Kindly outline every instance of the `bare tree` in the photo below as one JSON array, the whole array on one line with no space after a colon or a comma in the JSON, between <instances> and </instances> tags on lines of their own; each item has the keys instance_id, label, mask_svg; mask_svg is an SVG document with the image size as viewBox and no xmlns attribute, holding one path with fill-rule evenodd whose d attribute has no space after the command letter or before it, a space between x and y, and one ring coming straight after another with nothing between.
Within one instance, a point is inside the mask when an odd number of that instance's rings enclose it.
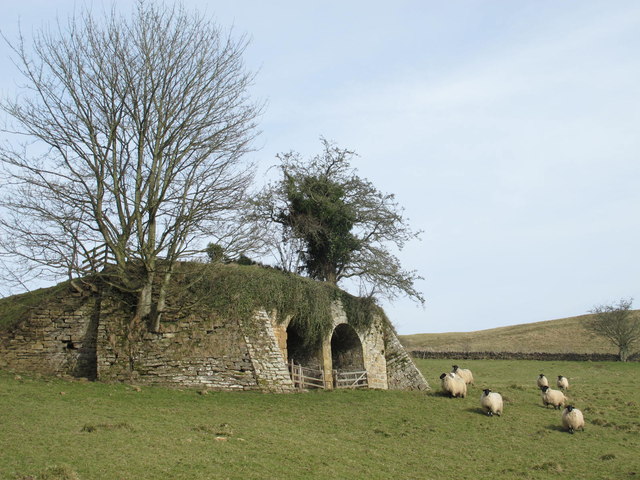
<instances>
[{"instance_id":1,"label":"bare tree","mask_svg":"<svg viewBox=\"0 0 640 480\"><path fill-rule=\"evenodd\" d=\"M140 0L129 19L112 10L99 19L87 10L62 25L35 33L30 47L22 36L15 45L8 41L25 82L21 97L1 103L16 125L4 132L27 139L22 145L7 144L0 151L5 186L0 203L8 213L0 218L3 253L19 258L35 272L82 274L96 266L96 252L106 251L115 263L107 279L122 290L136 294L136 317L149 319L152 330L157 328L165 305L166 289L177 261L202 250L201 239L212 239L221 244L234 244L247 238L247 230L237 223L237 208L242 205L254 169L242 160L257 132L255 121L262 108L247 98L253 75L245 70L242 59L247 43L246 37L235 39L202 16L187 13L180 5L170 7Z\"/></svg>"},{"instance_id":2,"label":"bare tree","mask_svg":"<svg viewBox=\"0 0 640 480\"><path fill-rule=\"evenodd\" d=\"M605 304L596 306L589 312L594 315L585 325L588 330L594 334L606 338L619 349L619 357L622 362L627 361L635 344L640 342L640 320L636 314L631 310L633 299L622 299L616 304Z\"/></svg>"}]
</instances>

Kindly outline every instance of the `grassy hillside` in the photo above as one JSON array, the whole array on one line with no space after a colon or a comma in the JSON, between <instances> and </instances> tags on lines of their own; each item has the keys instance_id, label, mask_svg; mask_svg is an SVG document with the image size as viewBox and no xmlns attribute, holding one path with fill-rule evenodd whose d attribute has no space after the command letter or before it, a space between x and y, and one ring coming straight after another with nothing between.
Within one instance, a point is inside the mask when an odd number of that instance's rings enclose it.
<instances>
[{"instance_id":1,"label":"grassy hillside","mask_svg":"<svg viewBox=\"0 0 640 480\"><path fill-rule=\"evenodd\" d=\"M583 326L584 322L591 315L583 315L575 317L511 326L471 332L404 335L399 337L403 345L409 350L446 351L484 351L570 353L617 353L617 349L604 339L590 335ZM637 310L636 315L640 314Z\"/></svg>"},{"instance_id":2,"label":"grassy hillside","mask_svg":"<svg viewBox=\"0 0 640 480\"><path fill-rule=\"evenodd\" d=\"M450 370L449 360L419 360L417 364L435 389L428 393L363 390L279 395L222 392L203 394L196 391L83 382L22 376L0 371L0 478L12 480L231 479L340 479L351 478L384 479L521 479L576 478L587 480L634 478L640 473L640 405L637 399L640 370L639 363L601 362L469 361L462 366L472 369L477 380L466 399L450 399L438 393L439 373ZM542 407L534 381L541 371L551 376L562 373L570 378L572 401L585 412L586 430L572 435L561 430L560 412ZM480 389L487 387L502 393L506 401L504 416L491 418L479 412Z\"/></svg>"}]
</instances>

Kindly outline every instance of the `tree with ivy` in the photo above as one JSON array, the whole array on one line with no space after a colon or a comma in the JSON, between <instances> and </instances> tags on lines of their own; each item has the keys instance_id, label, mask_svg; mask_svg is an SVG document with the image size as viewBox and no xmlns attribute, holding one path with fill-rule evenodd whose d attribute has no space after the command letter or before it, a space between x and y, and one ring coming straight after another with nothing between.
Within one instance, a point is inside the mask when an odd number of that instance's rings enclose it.
<instances>
[{"instance_id":1,"label":"tree with ivy","mask_svg":"<svg viewBox=\"0 0 640 480\"><path fill-rule=\"evenodd\" d=\"M297 264L299 271L315 279L335 284L346 279L355 279L359 284L361 295L374 297L381 296L392 299L402 294L423 304L424 298L415 286L415 281L422 278L414 271L403 269L398 258L393 254L391 248L402 249L408 241L419 238L420 233L412 230L393 194L382 193L368 180L360 177L351 165L355 152L341 148L321 137L322 152L306 161L296 151L278 155L281 178L265 187L255 200L254 219L264 224L272 232L271 243L278 252L289 252L288 265ZM282 245L294 246L298 248L287 248ZM295 256L295 262L291 262L291 255Z\"/></svg>"},{"instance_id":2,"label":"tree with ivy","mask_svg":"<svg viewBox=\"0 0 640 480\"><path fill-rule=\"evenodd\" d=\"M605 304L596 306L589 312L594 315L586 322L585 326L592 334L604 337L617 347L620 361L626 362L632 353L635 345L640 344L640 319L636 313L632 309L632 305L633 299L624 299L624 298L613 304Z\"/></svg>"}]
</instances>

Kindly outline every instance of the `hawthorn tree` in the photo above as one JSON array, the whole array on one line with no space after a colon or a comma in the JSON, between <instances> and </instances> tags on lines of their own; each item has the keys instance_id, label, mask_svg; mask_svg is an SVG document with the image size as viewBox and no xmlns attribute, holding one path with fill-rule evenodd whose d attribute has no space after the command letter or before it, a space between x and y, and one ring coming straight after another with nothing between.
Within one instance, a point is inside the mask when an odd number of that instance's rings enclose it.
<instances>
[{"instance_id":1,"label":"hawthorn tree","mask_svg":"<svg viewBox=\"0 0 640 480\"><path fill-rule=\"evenodd\" d=\"M633 347L640 342L640 319L632 310L633 299L624 299L624 298L613 304L605 304L596 306L589 312L594 315L586 322L585 327L594 334L605 338L618 348L620 361L626 362L633 351Z\"/></svg>"},{"instance_id":2,"label":"hawthorn tree","mask_svg":"<svg viewBox=\"0 0 640 480\"><path fill-rule=\"evenodd\" d=\"M247 97L253 74L245 70L242 57L248 41L243 37L236 39L199 14L186 12L181 5L158 4L139 0L128 18L113 10L98 18L87 10L56 27L38 30L29 45L22 36L11 46L24 83L19 97L0 104L14 124L4 130L12 138L26 141L6 143L0 150L5 185L0 201L5 213L0 219L2 253L18 261L34 275L66 273L70 277L96 271L105 263L99 260L104 253L115 266L104 271L108 282L136 296L135 317L148 320L151 329L157 329L164 308L167 288L177 261L201 251L201 239L212 239L224 246L248 239L246 229L236 221L254 170L243 159L257 133L255 121L262 108Z\"/></svg>"},{"instance_id":3,"label":"hawthorn tree","mask_svg":"<svg viewBox=\"0 0 640 480\"><path fill-rule=\"evenodd\" d=\"M352 151L340 148L322 137L322 153L306 161L298 153L292 152L278 155L281 178L265 187L255 200L254 218L266 225L271 232L270 243L280 255L282 269L296 264L299 271L319 280L336 284L342 280L351 278L359 282L360 292L366 296L382 296L391 299L403 294L423 304L424 297L415 287L415 281L421 278L415 271L403 270L398 259L390 250L390 245L402 250L407 241L418 238L420 233L412 231L393 194L382 194L369 180L359 177L350 163L356 154Z\"/></svg>"}]
</instances>

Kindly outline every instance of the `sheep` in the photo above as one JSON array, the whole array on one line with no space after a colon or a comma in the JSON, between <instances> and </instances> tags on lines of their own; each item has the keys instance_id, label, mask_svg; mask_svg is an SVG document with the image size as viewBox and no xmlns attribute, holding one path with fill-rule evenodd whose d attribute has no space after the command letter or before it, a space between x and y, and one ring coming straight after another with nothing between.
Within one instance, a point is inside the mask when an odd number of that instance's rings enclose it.
<instances>
[{"instance_id":1,"label":"sheep","mask_svg":"<svg viewBox=\"0 0 640 480\"><path fill-rule=\"evenodd\" d=\"M552 405L556 409L560 409L566 402L566 398L563 392L557 390L553 390L546 386L542 386L541 389L541 394L542 402L545 407L548 407L548 405Z\"/></svg>"},{"instance_id":2,"label":"sheep","mask_svg":"<svg viewBox=\"0 0 640 480\"><path fill-rule=\"evenodd\" d=\"M537 384L538 388L542 388L544 386L549 386L548 380L545 375L541 373L538 378L537 380Z\"/></svg>"},{"instance_id":3,"label":"sheep","mask_svg":"<svg viewBox=\"0 0 640 480\"><path fill-rule=\"evenodd\" d=\"M467 386L462 378L452 373L443 373L440 377L442 390L450 395L450 397L460 397L465 398L467 393Z\"/></svg>"},{"instance_id":4,"label":"sheep","mask_svg":"<svg viewBox=\"0 0 640 480\"><path fill-rule=\"evenodd\" d=\"M575 430L582 429L580 430L584 431L584 418L582 412L576 408L572 405L568 405L563 411L562 416L562 423L564 428L568 429L569 433L573 434Z\"/></svg>"},{"instance_id":5,"label":"sheep","mask_svg":"<svg viewBox=\"0 0 640 480\"><path fill-rule=\"evenodd\" d=\"M563 390L568 390L569 388L569 383L567 378L559 374L557 382L557 387Z\"/></svg>"},{"instance_id":6,"label":"sheep","mask_svg":"<svg viewBox=\"0 0 640 480\"><path fill-rule=\"evenodd\" d=\"M484 389L480 399L481 406L484 412L489 416L493 416L495 414L501 416L503 409L503 400L501 395L497 392L493 392L489 389Z\"/></svg>"},{"instance_id":7,"label":"sheep","mask_svg":"<svg viewBox=\"0 0 640 480\"><path fill-rule=\"evenodd\" d=\"M474 384L474 379L472 373L469 369L463 369L458 367L458 365L453 365L452 373L453 373L457 375L463 379L466 384Z\"/></svg>"}]
</instances>

